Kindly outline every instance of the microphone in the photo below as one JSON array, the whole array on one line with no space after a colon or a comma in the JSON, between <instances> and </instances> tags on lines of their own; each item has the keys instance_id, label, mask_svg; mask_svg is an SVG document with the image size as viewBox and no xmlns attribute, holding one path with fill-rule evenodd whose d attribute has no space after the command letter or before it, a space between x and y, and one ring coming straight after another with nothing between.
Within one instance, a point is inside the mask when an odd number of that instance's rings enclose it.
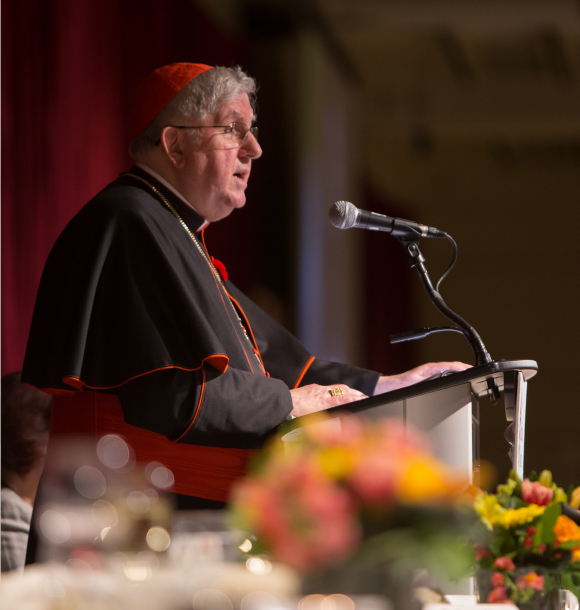
<instances>
[{"instance_id":1,"label":"microphone","mask_svg":"<svg viewBox=\"0 0 580 610\"><path fill-rule=\"evenodd\" d=\"M385 215L358 209L355 205L347 201L338 201L329 209L329 216L332 224L339 229L362 228L372 230L385 231L397 237L405 238L414 237L425 237L442 238L446 236L445 232L437 229L416 223L412 221L389 217Z\"/></svg>"}]
</instances>

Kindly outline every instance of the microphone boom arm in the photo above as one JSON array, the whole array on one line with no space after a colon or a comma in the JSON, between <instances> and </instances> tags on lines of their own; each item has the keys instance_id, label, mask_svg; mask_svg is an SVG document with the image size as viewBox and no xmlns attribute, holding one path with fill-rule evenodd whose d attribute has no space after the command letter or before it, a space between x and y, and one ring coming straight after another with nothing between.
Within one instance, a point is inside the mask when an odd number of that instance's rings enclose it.
<instances>
[{"instance_id":1,"label":"microphone boom arm","mask_svg":"<svg viewBox=\"0 0 580 610\"><path fill-rule=\"evenodd\" d=\"M394 235L403 247L411 263L411 267L416 269L420 276L431 300L437 309L446 317L459 327L474 351L475 359L475 366L486 364L492 362L491 357L487 351L480 336L472 326L447 306L441 295L433 286L426 268L424 264L425 260L419 249L418 245L419 237L411 237L408 233L404 236Z\"/></svg>"}]
</instances>

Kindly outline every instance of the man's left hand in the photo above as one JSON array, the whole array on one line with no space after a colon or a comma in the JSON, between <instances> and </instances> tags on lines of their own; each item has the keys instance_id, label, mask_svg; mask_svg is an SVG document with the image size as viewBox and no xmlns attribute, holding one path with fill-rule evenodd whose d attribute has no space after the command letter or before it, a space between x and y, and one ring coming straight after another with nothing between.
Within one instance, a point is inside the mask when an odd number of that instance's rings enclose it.
<instances>
[{"instance_id":1,"label":"man's left hand","mask_svg":"<svg viewBox=\"0 0 580 610\"><path fill-rule=\"evenodd\" d=\"M374 395L399 389L419 382L444 371L464 371L472 366L461 362L439 362L437 363L426 363L411 370L400 374L389 376L381 376L375 388Z\"/></svg>"}]
</instances>

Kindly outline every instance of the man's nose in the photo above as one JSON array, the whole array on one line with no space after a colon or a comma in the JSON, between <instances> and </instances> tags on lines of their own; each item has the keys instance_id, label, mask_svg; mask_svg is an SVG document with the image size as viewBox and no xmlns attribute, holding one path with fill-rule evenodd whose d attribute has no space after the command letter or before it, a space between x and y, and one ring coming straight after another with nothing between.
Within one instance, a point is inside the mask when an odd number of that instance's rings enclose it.
<instances>
[{"instance_id":1,"label":"man's nose","mask_svg":"<svg viewBox=\"0 0 580 610\"><path fill-rule=\"evenodd\" d=\"M255 159L259 158L262 154L262 149L255 136L249 131L241 144L239 150L239 155Z\"/></svg>"}]
</instances>

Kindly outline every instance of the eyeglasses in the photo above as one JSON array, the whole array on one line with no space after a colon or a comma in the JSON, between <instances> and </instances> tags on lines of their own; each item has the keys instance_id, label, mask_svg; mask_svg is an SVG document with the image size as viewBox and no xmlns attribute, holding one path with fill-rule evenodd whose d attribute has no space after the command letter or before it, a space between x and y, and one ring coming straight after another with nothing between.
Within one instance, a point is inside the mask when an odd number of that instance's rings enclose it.
<instances>
[{"instance_id":1,"label":"eyeglasses","mask_svg":"<svg viewBox=\"0 0 580 610\"><path fill-rule=\"evenodd\" d=\"M229 125L219 125L197 126L182 126L170 125L169 127L180 129L193 129L216 128L221 128L225 130L224 133L230 134L231 139L237 144L243 143L249 131L258 140L258 126L249 127L245 124L240 122L234 122Z\"/></svg>"}]
</instances>

